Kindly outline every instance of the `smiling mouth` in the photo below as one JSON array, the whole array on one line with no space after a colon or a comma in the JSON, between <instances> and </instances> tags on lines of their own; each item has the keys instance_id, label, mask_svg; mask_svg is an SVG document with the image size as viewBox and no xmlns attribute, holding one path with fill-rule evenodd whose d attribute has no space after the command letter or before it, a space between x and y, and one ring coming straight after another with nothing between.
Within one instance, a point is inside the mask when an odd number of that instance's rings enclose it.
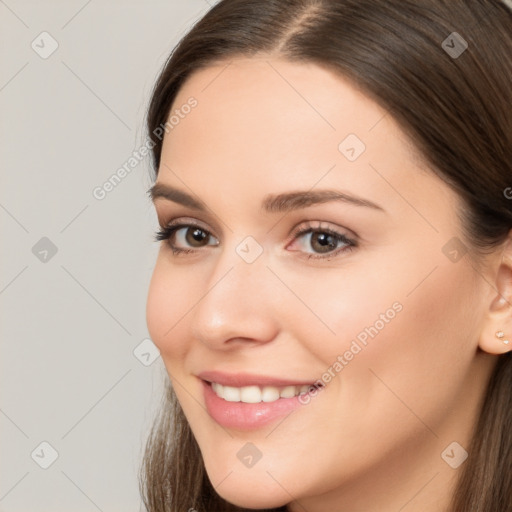
<instances>
[{"instance_id":1,"label":"smiling mouth","mask_svg":"<svg viewBox=\"0 0 512 512\"><path fill-rule=\"evenodd\" d=\"M218 397L230 402L241 402L251 404L263 402L269 403L278 401L280 399L292 398L301 394L306 394L314 387L313 385L289 386L259 386L253 385L240 387L236 387L224 385L214 382L204 381L210 385L213 391Z\"/></svg>"},{"instance_id":2,"label":"smiling mouth","mask_svg":"<svg viewBox=\"0 0 512 512\"><path fill-rule=\"evenodd\" d=\"M252 374L230 374L212 371L203 373L198 376L204 391L203 397L207 412L214 421L225 428L230 428L246 431L264 427L308 403L313 393L323 387L320 382L294 381L290 379Z\"/></svg>"}]
</instances>

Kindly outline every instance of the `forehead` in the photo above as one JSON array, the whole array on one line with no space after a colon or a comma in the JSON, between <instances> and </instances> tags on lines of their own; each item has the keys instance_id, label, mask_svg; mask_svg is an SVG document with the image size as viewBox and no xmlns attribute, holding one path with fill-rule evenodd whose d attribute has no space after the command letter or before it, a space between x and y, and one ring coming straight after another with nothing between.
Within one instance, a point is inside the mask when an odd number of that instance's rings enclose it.
<instances>
[{"instance_id":1,"label":"forehead","mask_svg":"<svg viewBox=\"0 0 512 512\"><path fill-rule=\"evenodd\" d=\"M198 105L186 115L182 113L180 121L165 135L162 154L162 165L158 180L177 183L167 168L193 183L200 183L204 192L214 191L229 194L264 195L270 191L278 193L295 189L309 189L317 185L345 189L381 204L400 203L401 199L396 189L420 202L421 196L444 186L433 173L425 171L424 166L408 139L385 109L372 100L342 76L312 63L296 63L269 57L261 57L221 62L193 73L181 88L173 104L171 115L175 113L193 97Z\"/></svg>"},{"instance_id":2,"label":"forehead","mask_svg":"<svg viewBox=\"0 0 512 512\"><path fill-rule=\"evenodd\" d=\"M214 121L216 133L226 128L232 129L235 122L239 136L252 136L255 142L263 140L277 142L285 148L294 141L294 137L302 137L306 146L310 142L316 146L319 139L335 141L346 132L359 133L362 137L382 120L386 111L359 91L344 78L312 63L293 63L285 60L259 57L248 59L238 59L220 63L193 73L181 89L173 105L173 109L185 103L191 95L198 99L199 104L195 112L201 111L200 121L209 121L208 129Z\"/></svg>"}]
</instances>

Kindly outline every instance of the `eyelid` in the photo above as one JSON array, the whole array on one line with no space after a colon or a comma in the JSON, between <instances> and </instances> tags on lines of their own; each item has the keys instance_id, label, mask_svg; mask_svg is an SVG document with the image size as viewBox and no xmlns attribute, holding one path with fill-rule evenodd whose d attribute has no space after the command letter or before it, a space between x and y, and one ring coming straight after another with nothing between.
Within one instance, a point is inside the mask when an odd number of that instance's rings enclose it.
<instances>
[{"instance_id":1,"label":"eyelid","mask_svg":"<svg viewBox=\"0 0 512 512\"><path fill-rule=\"evenodd\" d=\"M154 241L165 242L165 244L172 252L176 257L196 253L202 248L198 248L180 247L176 245L176 241L170 241L175 237L176 233L182 229L196 228L207 233L209 238L216 240L216 244L207 244L207 246L218 246L220 242L215 235L212 234L210 230L203 227L195 222L181 220L184 218L176 218L163 225L159 224L161 229L155 232Z\"/></svg>"},{"instance_id":2,"label":"eyelid","mask_svg":"<svg viewBox=\"0 0 512 512\"><path fill-rule=\"evenodd\" d=\"M359 237L352 231L344 227L324 221L316 221L308 220L297 224L292 230L285 243L285 251L293 243L298 241L302 237L309 233L318 232L328 233L342 241L344 246L329 252L324 253L306 252L299 250L293 250L288 252L299 253L299 258L314 259L330 259L338 256L345 252L349 252L359 246ZM171 230L173 235L180 229L192 227L196 227L208 233L210 237L215 238L218 243L196 248L191 248L175 247L170 242L170 235L163 238L158 238L159 234L157 232L157 240L167 240L168 244L176 255L190 253L196 253L201 251L208 246L219 246L220 240L210 228L205 226L204 223L192 217L182 217L176 217L165 223L160 223L162 230L160 233Z\"/></svg>"},{"instance_id":3,"label":"eyelid","mask_svg":"<svg viewBox=\"0 0 512 512\"><path fill-rule=\"evenodd\" d=\"M314 221L306 221L296 226L290 235L291 239L286 244L285 249L291 252L296 253L299 258L304 260L325 260L330 261L330 260L351 252L359 247L359 237L352 231L340 226L333 227L325 226L323 221L317 221L318 225L313 225ZM297 242L301 238L306 235L314 232L327 233L337 238L343 242L344 246L335 249L325 253L306 252L299 250L293 251L289 249L290 245Z\"/></svg>"},{"instance_id":4,"label":"eyelid","mask_svg":"<svg viewBox=\"0 0 512 512\"><path fill-rule=\"evenodd\" d=\"M219 238L212 229L203 222L193 217L182 216L180 217L176 217L167 222L160 223L160 227L164 229L179 226L183 227L188 226L192 226L197 227L206 231L215 238Z\"/></svg>"},{"instance_id":5,"label":"eyelid","mask_svg":"<svg viewBox=\"0 0 512 512\"><path fill-rule=\"evenodd\" d=\"M287 240L286 245L292 242L299 235L301 235L309 231L325 231L334 233L332 234L342 235L351 240L356 242L359 238L354 232L344 227L323 221L313 221L309 220L297 224L292 230Z\"/></svg>"}]
</instances>

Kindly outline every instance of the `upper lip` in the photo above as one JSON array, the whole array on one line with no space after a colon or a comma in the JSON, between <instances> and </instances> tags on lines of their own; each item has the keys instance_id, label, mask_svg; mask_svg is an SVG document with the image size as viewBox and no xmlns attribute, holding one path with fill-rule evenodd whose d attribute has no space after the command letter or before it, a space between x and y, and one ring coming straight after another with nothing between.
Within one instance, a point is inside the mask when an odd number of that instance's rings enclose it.
<instances>
[{"instance_id":1,"label":"upper lip","mask_svg":"<svg viewBox=\"0 0 512 512\"><path fill-rule=\"evenodd\" d=\"M255 385L260 387L267 386L283 387L284 386L296 386L311 385L315 381L308 381L261 375L245 373L227 373L219 371L205 371L196 375L204 381L213 382L226 386L241 387Z\"/></svg>"}]
</instances>

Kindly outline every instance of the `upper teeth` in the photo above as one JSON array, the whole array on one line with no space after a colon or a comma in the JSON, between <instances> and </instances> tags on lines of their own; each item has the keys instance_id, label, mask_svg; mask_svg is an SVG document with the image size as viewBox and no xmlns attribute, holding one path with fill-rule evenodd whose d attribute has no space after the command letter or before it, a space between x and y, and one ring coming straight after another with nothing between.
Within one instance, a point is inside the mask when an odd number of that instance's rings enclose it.
<instances>
[{"instance_id":1,"label":"upper teeth","mask_svg":"<svg viewBox=\"0 0 512 512\"><path fill-rule=\"evenodd\" d=\"M273 402L281 398L290 398L298 395L301 393L307 393L311 386L307 385L299 386L288 386L282 387L268 386L260 387L255 385L242 387L238 387L224 386L218 383L212 382L212 388L216 395L227 401L234 402L254 403L265 402Z\"/></svg>"}]
</instances>

